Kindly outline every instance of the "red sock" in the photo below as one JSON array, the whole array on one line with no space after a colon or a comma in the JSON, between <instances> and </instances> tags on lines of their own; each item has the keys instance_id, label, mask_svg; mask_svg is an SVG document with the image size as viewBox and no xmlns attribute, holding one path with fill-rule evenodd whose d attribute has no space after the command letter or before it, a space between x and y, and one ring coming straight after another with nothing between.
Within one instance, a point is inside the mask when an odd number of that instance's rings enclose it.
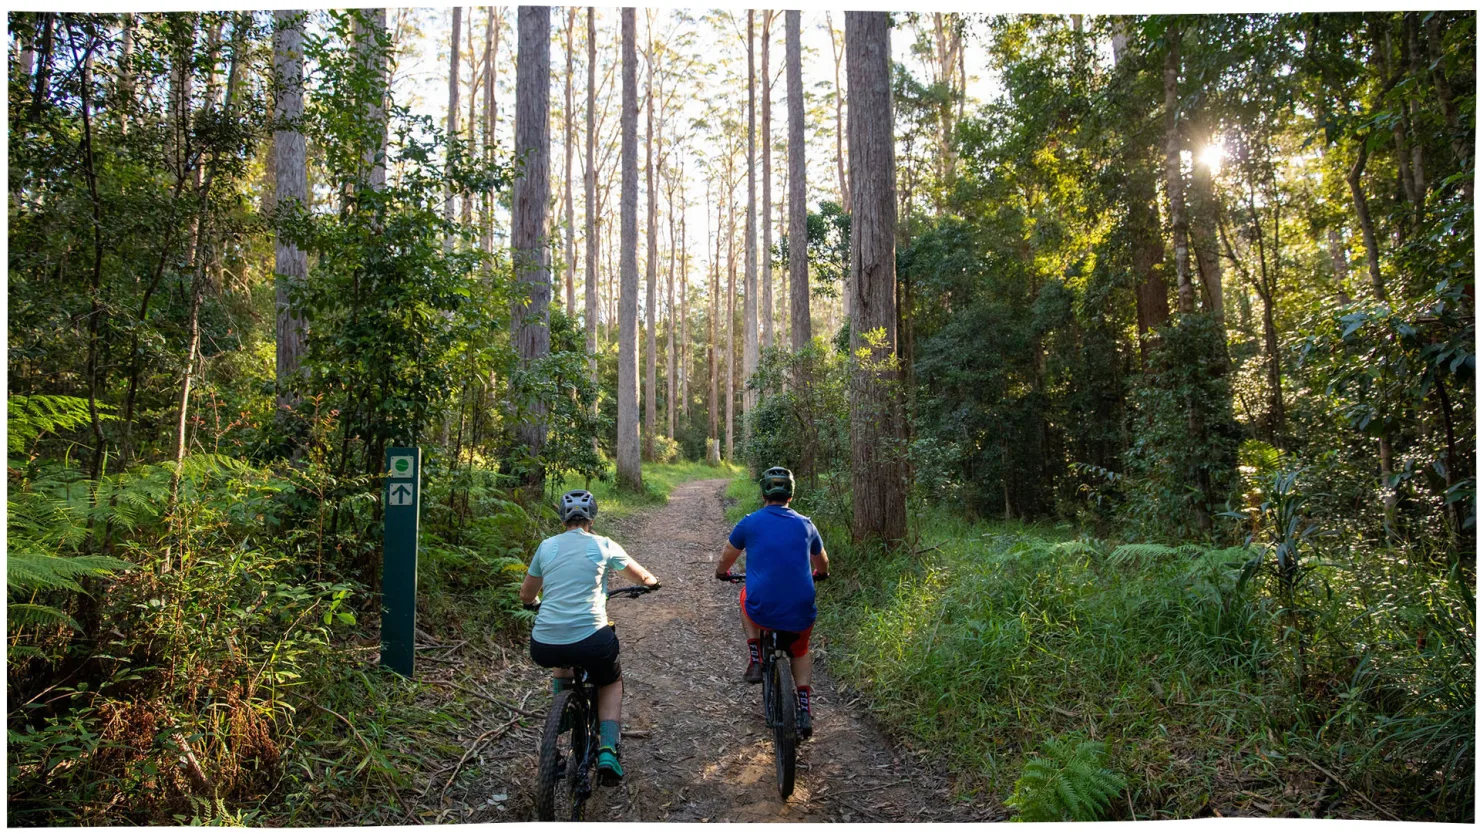
<instances>
[{"instance_id":1,"label":"red sock","mask_svg":"<svg viewBox=\"0 0 1480 833\"><path fill-rule=\"evenodd\" d=\"M810 713L810 702L811 686L797 686L797 696L799 705L804 712Z\"/></svg>"},{"instance_id":2,"label":"red sock","mask_svg":"<svg viewBox=\"0 0 1480 833\"><path fill-rule=\"evenodd\" d=\"M750 663L758 663L760 659L760 639L748 639L747 644L749 651Z\"/></svg>"}]
</instances>

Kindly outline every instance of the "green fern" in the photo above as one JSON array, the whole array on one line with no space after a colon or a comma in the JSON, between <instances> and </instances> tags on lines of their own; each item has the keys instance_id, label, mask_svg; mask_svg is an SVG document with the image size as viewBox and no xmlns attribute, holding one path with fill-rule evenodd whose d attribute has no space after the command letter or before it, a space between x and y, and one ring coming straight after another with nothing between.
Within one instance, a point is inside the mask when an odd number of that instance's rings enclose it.
<instances>
[{"instance_id":1,"label":"green fern","mask_svg":"<svg viewBox=\"0 0 1480 833\"><path fill-rule=\"evenodd\" d=\"M1108 560L1111 565L1123 567L1135 564L1149 564L1161 559L1182 555L1193 555L1201 552L1201 548L1191 545L1185 545L1174 547L1148 543L1146 544L1124 544L1115 548Z\"/></svg>"},{"instance_id":2,"label":"green fern","mask_svg":"<svg viewBox=\"0 0 1480 833\"><path fill-rule=\"evenodd\" d=\"M1107 754L1104 744L1096 741L1082 741L1071 747L1068 741L1051 738L1044 742L1041 757L1034 757L1027 762L1006 805L1016 811L1013 821L1038 822L1071 821L1093 821L1101 819L1111 800L1125 788L1125 780L1105 766Z\"/></svg>"},{"instance_id":3,"label":"green fern","mask_svg":"<svg viewBox=\"0 0 1480 833\"><path fill-rule=\"evenodd\" d=\"M68 396L34 395L30 396L12 395L8 397L7 418L7 435L8 453L17 454L24 453L28 445L45 433L79 428L89 424L91 420L87 399ZM100 420L114 419L107 406L99 403Z\"/></svg>"}]
</instances>

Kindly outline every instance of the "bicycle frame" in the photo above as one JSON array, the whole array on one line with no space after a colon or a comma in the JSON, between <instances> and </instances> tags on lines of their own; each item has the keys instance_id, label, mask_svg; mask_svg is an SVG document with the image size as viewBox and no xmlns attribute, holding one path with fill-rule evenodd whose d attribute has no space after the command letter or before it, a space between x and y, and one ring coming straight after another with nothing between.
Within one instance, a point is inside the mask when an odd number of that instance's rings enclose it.
<instances>
[{"instance_id":1,"label":"bicycle frame","mask_svg":"<svg viewBox=\"0 0 1480 833\"><path fill-rule=\"evenodd\" d=\"M571 820L580 820L584 812L584 805L594 792L599 779L594 778L599 751L600 735L599 697L586 669L578 666L572 669L571 688L557 695L546 719L545 736L541 743L536 805L539 820L553 820L556 800L555 790L556 782L564 782L570 799ZM569 726L571 750L570 759L562 760L557 739L566 732L559 731L561 713L573 699L583 717L580 726ZM632 586L609 592L608 596L624 595L634 597L658 588L657 584L650 586ZM525 604L526 609L538 611L540 603Z\"/></svg>"}]
</instances>

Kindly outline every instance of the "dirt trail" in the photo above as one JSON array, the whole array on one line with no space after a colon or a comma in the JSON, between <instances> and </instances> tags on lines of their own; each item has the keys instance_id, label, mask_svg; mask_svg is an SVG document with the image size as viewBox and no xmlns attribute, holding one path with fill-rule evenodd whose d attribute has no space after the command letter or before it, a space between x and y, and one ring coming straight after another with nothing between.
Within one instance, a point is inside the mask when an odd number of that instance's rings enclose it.
<instances>
[{"instance_id":1,"label":"dirt trail","mask_svg":"<svg viewBox=\"0 0 1480 833\"><path fill-rule=\"evenodd\" d=\"M814 688L815 735L799 750L797 787L784 804L776 792L771 740L760 712L760 687L743 684L744 642L737 620L737 588L713 580L713 564L728 530L723 508L724 480L710 480L680 485L664 508L632 518L608 532L664 583L661 592L634 600L614 600L608 607L621 641L626 692L624 728L635 736L624 741L623 759L628 775L620 790L598 791L592 820L755 821L913 821L987 819L991 814L953 804L948 781L895 753L877 731L842 703L821 662Z\"/></svg>"},{"instance_id":2,"label":"dirt trail","mask_svg":"<svg viewBox=\"0 0 1480 833\"><path fill-rule=\"evenodd\" d=\"M892 746L853 701L846 701L827 676L826 635L813 636L814 648L821 644L813 684L814 736L799 748L795 791L786 803L778 799L771 741L761 714L761 687L743 683L744 643L739 621L739 588L713 580L713 564L730 529L724 513L725 481L715 479L680 485L665 506L597 525L663 581L662 591L636 599L616 598L606 606L622 643L622 666L626 687L622 761L629 775L620 787L598 789L585 811L591 821L1005 821L1006 815L996 802L959 803L947 778L905 750ZM405 821L454 824L458 821L527 821L534 816L534 773L540 730L549 708L549 673L528 661L528 645L502 645L486 640L442 654L426 654L432 701L443 701L461 687L475 708L475 721L454 729L453 743L429 750L440 760L416 777L417 794Z\"/></svg>"}]
</instances>

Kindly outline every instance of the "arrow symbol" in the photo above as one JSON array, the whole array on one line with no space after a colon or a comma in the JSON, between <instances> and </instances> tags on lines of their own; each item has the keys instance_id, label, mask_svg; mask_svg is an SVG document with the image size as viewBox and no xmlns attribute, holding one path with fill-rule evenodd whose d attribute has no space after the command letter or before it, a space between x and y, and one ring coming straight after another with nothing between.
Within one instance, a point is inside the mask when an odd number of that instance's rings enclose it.
<instances>
[{"instance_id":1,"label":"arrow symbol","mask_svg":"<svg viewBox=\"0 0 1480 833\"><path fill-rule=\"evenodd\" d=\"M395 484L390 488L389 495L389 502L391 506L408 505L413 504L413 492L411 488L405 484Z\"/></svg>"}]
</instances>

